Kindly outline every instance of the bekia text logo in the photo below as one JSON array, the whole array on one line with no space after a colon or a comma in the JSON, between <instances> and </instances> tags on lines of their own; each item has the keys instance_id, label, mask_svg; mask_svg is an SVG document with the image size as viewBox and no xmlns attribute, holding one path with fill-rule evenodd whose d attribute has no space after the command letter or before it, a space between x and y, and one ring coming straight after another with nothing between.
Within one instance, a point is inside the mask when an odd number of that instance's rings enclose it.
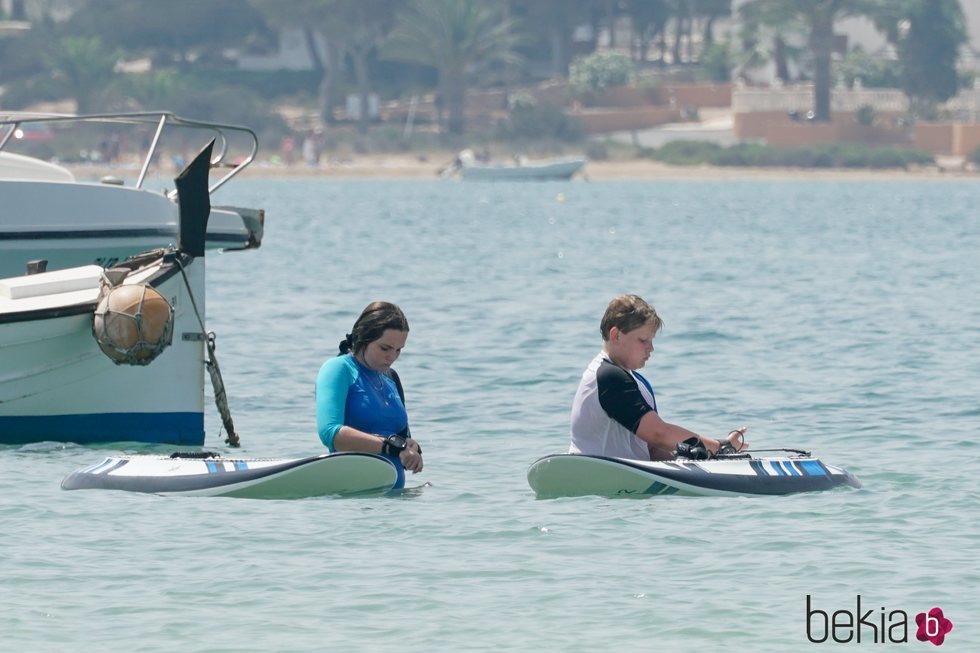
<instances>
[{"instance_id":1,"label":"bekia text logo","mask_svg":"<svg viewBox=\"0 0 980 653\"><path fill-rule=\"evenodd\" d=\"M909 639L910 618L907 612L901 609L889 610L884 607L864 609L861 595L856 595L854 610L844 609L829 611L815 607L809 593L805 602L806 635L809 642L818 644L831 640L838 643L907 643ZM915 637L918 641L931 643L936 646L942 646L946 636L953 628L953 624L943 613L942 608L934 607L927 612L920 612L914 616Z\"/></svg>"}]
</instances>

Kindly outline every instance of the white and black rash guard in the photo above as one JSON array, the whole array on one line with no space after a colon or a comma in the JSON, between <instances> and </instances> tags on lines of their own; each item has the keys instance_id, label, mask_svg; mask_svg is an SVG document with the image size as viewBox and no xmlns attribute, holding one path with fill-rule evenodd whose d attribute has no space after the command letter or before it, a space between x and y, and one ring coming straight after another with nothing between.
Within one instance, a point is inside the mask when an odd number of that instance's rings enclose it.
<instances>
[{"instance_id":1,"label":"white and black rash guard","mask_svg":"<svg viewBox=\"0 0 980 653\"><path fill-rule=\"evenodd\" d=\"M571 414L571 444L568 453L575 453L645 460L650 460L648 445L635 434L642 417L650 411L656 412L656 402L652 389L647 381L635 371L630 372L612 363L605 352L600 352L591 362L584 372L573 402Z\"/></svg>"}]
</instances>

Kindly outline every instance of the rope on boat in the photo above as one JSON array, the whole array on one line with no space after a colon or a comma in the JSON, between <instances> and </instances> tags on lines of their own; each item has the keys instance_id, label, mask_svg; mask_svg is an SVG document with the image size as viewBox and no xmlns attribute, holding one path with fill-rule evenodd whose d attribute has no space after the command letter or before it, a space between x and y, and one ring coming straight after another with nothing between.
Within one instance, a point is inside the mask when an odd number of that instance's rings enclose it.
<instances>
[{"instance_id":1,"label":"rope on boat","mask_svg":"<svg viewBox=\"0 0 980 653\"><path fill-rule=\"evenodd\" d=\"M227 435L224 442L232 447L240 447L240 439L235 429L227 399L225 388L216 356L215 333L207 331L197 305L184 267L178 254L176 259L202 333L205 337L208 359L205 363L210 375L216 403Z\"/></svg>"}]
</instances>

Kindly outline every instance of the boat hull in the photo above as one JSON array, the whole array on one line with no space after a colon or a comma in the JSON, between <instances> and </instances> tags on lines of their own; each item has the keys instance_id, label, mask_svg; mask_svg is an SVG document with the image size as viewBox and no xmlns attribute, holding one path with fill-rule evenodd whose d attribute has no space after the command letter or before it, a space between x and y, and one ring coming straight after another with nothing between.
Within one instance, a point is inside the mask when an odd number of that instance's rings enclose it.
<instances>
[{"instance_id":1,"label":"boat hull","mask_svg":"<svg viewBox=\"0 0 980 653\"><path fill-rule=\"evenodd\" d=\"M393 464L382 457L371 454L343 452L295 459L226 459L218 457L201 458L150 456L108 457L100 463L71 472L62 482L63 490L93 489L116 490L147 493L267 499L291 499L321 496L351 496L384 493L394 488L399 475Z\"/></svg>"},{"instance_id":2,"label":"boat hull","mask_svg":"<svg viewBox=\"0 0 980 653\"><path fill-rule=\"evenodd\" d=\"M740 458L703 461L641 461L607 457L570 454L561 454L543 457L531 465L527 475L529 484L539 498L595 495L599 496L644 498L654 496L678 495L687 496L728 496L781 495L828 490L840 486L861 487L858 479L844 469L824 464L818 459L804 457Z\"/></svg>"},{"instance_id":3,"label":"boat hull","mask_svg":"<svg viewBox=\"0 0 980 653\"><path fill-rule=\"evenodd\" d=\"M551 180L567 180L579 172L586 163L586 159L571 159L551 162L531 163L520 165L464 164L460 169L460 175L463 180L472 181L528 181Z\"/></svg>"},{"instance_id":4,"label":"boat hull","mask_svg":"<svg viewBox=\"0 0 980 653\"><path fill-rule=\"evenodd\" d=\"M93 183L0 179L0 196L3 200L3 224L0 228L0 278L24 274L27 261L46 259L50 270L93 264L108 267L143 252L176 244L178 231L178 209L176 203L162 194L140 189ZM211 249L248 249L260 246L264 226L260 211L232 207L213 207L207 225L206 246Z\"/></svg>"},{"instance_id":5,"label":"boat hull","mask_svg":"<svg viewBox=\"0 0 980 653\"><path fill-rule=\"evenodd\" d=\"M174 313L174 333L171 345L147 366L116 365L101 351L92 333L92 321L99 287L16 300L0 297L0 444L20 444L43 441L90 443L125 441L200 446L204 440L204 340L184 278L177 266L160 259L130 274L127 283L144 282L158 290L171 303ZM184 266L198 309L204 314L204 259L186 259ZM72 272L74 282L89 286L101 271L96 265L73 270L21 278L43 282L45 277ZM1 285L18 279L0 280Z\"/></svg>"}]
</instances>

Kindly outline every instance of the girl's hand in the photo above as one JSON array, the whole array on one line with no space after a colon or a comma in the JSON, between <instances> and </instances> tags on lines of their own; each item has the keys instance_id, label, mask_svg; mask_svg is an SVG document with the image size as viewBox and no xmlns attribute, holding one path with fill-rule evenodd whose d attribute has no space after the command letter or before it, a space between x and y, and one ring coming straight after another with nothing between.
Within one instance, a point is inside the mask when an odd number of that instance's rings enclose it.
<instances>
[{"instance_id":1,"label":"girl's hand","mask_svg":"<svg viewBox=\"0 0 980 653\"><path fill-rule=\"evenodd\" d=\"M406 448L399 454L399 458L404 468L414 473L422 472L423 466L423 461L421 451L414 439L408 438Z\"/></svg>"}]
</instances>

